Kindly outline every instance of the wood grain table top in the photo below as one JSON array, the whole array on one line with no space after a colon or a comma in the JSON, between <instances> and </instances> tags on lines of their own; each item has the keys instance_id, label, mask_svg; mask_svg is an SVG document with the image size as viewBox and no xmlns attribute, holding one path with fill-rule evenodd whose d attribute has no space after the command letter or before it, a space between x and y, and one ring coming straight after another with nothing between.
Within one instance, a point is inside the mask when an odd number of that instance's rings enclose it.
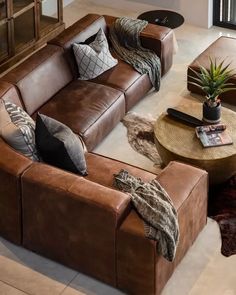
<instances>
[{"instance_id":1,"label":"wood grain table top","mask_svg":"<svg viewBox=\"0 0 236 295\"><path fill-rule=\"evenodd\" d=\"M228 145L220 146L216 147L204 148L195 133L195 128L175 120L164 113L157 119L154 130L155 136L158 141L164 148L173 153L179 156L191 159L211 161L230 157L236 154L236 113L233 111L226 108L222 107L221 124L226 124L227 130L233 141L233 145ZM202 119L202 104L198 102L193 102L191 101L178 106L177 109L200 119Z\"/></svg>"}]
</instances>

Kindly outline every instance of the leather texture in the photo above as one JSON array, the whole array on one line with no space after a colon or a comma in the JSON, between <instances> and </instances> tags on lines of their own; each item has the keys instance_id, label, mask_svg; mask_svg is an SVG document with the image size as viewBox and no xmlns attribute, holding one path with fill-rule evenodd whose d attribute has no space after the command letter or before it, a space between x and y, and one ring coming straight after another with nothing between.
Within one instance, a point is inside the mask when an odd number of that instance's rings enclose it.
<instances>
[{"instance_id":1,"label":"leather texture","mask_svg":"<svg viewBox=\"0 0 236 295\"><path fill-rule=\"evenodd\" d=\"M93 82L106 85L112 87L121 91L125 94L126 108L126 112L130 110L152 87L150 80L147 74L143 75L140 74L132 68L132 66L119 59L116 54L112 53L114 57L119 60L118 64L114 67L96 78L91 80Z\"/></svg>"},{"instance_id":2,"label":"leather texture","mask_svg":"<svg viewBox=\"0 0 236 295\"><path fill-rule=\"evenodd\" d=\"M72 74L66 60L63 58L63 50L56 46L48 45L31 56L17 67L8 72L2 79L15 85L16 85L20 92L23 102L28 113L31 115L41 106L45 103L57 92L72 80Z\"/></svg>"},{"instance_id":3,"label":"leather texture","mask_svg":"<svg viewBox=\"0 0 236 295\"><path fill-rule=\"evenodd\" d=\"M43 114L53 118L63 123L72 129L74 133L81 135L89 151L93 149L115 126L125 114L125 102L123 93L110 87L90 82L77 80L72 82L51 98L49 102L40 108L38 111Z\"/></svg>"},{"instance_id":4,"label":"leather texture","mask_svg":"<svg viewBox=\"0 0 236 295\"><path fill-rule=\"evenodd\" d=\"M0 138L0 235L29 249L121 289L130 294L159 294L170 276L206 222L207 188L207 175L204 171L182 164L173 162L157 177L172 199L178 211L181 237L175 261L171 264L156 254L156 243L146 238L144 232L143 222L135 211L131 209L130 196L112 188L113 174L125 169L134 175L142 178L147 181L153 179L156 175L130 165L91 153L86 153L88 176L82 177L42 163L34 163L16 152ZM3 77L0 82L0 98L9 99L23 107L34 119L38 111L67 125L77 134L83 138L90 152L113 128L122 118L127 110L131 108L150 88L150 81L146 75L141 76L123 62L119 61L119 66L112 71L105 73L95 81L83 81L75 80L76 74L71 53L71 43L82 42L97 32L101 26L106 33L113 18L89 14L66 30L45 47L34 54ZM141 34L142 44L156 51L161 59L163 75L172 65L173 44L173 34L171 30L164 27L148 25Z\"/></svg>"},{"instance_id":5,"label":"leather texture","mask_svg":"<svg viewBox=\"0 0 236 295\"><path fill-rule=\"evenodd\" d=\"M196 238L200 231L206 223L208 182L207 173L202 170L176 162L171 162L156 178L169 194L177 210L180 229L180 238L175 259L172 263L167 261L156 253L156 242L150 240L145 237L143 222L134 210L132 210L119 229L117 235L117 286L129 294L160 294L164 286L176 267Z\"/></svg>"},{"instance_id":6,"label":"leather texture","mask_svg":"<svg viewBox=\"0 0 236 295\"><path fill-rule=\"evenodd\" d=\"M92 80L93 82L110 86L123 92L124 92L126 100L126 111L130 110L152 87L151 83L147 75L141 75L125 62L119 60L118 65ZM98 32L99 28L102 28L107 34L109 30L109 26L116 20L116 17L108 16L101 16L94 14L90 14L78 21L68 29L68 35L64 31L57 37L50 41L50 43L63 47L67 60L70 65L75 77L79 76L72 48L72 44L82 42ZM171 67L173 60L173 31L169 28L148 24L141 34L141 41L144 47L154 50L161 59L162 75L164 75ZM117 58L115 54L112 55Z\"/></svg>"},{"instance_id":7,"label":"leather texture","mask_svg":"<svg viewBox=\"0 0 236 295\"><path fill-rule=\"evenodd\" d=\"M15 86L9 83L4 81L0 81L0 98L6 101L7 101L11 102L24 109L24 107L19 94Z\"/></svg>"},{"instance_id":8,"label":"leather texture","mask_svg":"<svg viewBox=\"0 0 236 295\"><path fill-rule=\"evenodd\" d=\"M27 248L101 280L111 285L116 286L116 264L115 260L116 238L116 230L119 224L119 220L122 219L130 202L130 197L123 193L100 185L78 176L69 173L62 170L39 163L34 163L24 174L22 178L23 220L24 237L23 238L23 245Z\"/></svg>"},{"instance_id":9,"label":"leather texture","mask_svg":"<svg viewBox=\"0 0 236 295\"><path fill-rule=\"evenodd\" d=\"M118 174L122 168L123 169L126 170L136 177L141 177L145 181L149 181L157 177L156 175L137 167L128 164L123 162L119 161L106 157L92 153L86 153L85 156L87 167L88 172L88 176L86 176L86 179L97 183L107 187L113 188L113 184L114 174Z\"/></svg>"},{"instance_id":10,"label":"leather texture","mask_svg":"<svg viewBox=\"0 0 236 295\"><path fill-rule=\"evenodd\" d=\"M31 165L32 161L20 154L16 152L6 143L0 138L0 149L1 153L0 160L0 222L0 235L5 238L16 244L21 244L22 235L21 220L21 196L20 181L20 177L25 170Z\"/></svg>"},{"instance_id":11,"label":"leather texture","mask_svg":"<svg viewBox=\"0 0 236 295\"><path fill-rule=\"evenodd\" d=\"M155 264L156 276L156 288L155 293L160 294L166 283L176 268L179 263L183 258L207 222L208 180L207 173L199 169L189 166L185 167L183 163L181 168L179 168L178 176L175 181L167 183L167 177L170 179L167 175L160 176L159 179L160 183L164 186L174 202L178 208L178 219L180 231L180 238L178 247L176 253L175 260L171 264L162 257L158 256ZM186 187L183 185L178 186L180 180L184 178ZM174 172L174 166L170 172L170 177L176 175ZM172 192L177 184L179 189L175 189L175 196ZM181 194L185 195L184 201ZM193 187L190 187L191 183Z\"/></svg>"},{"instance_id":12,"label":"leather texture","mask_svg":"<svg viewBox=\"0 0 236 295\"><path fill-rule=\"evenodd\" d=\"M210 61L209 58L210 56L214 61L215 57L218 63L225 60L225 65L230 63L229 69L232 69L235 73L236 65L236 39L228 37L222 36L214 42L204 51L189 65L187 73L187 77L188 81L187 86L190 91L198 94L205 95L205 93L199 88L189 83L192 79L189 76L195 77L195 74L189 69L191 68L200 73L199 65L209 68ZM220 96L221 101L232 104L232 105L236 105L236 88L235 90L229 91L222 94ZM233 83L236 87L236 75L233 78L229 80L229 83Z\"/></svg>"}]
</instances>

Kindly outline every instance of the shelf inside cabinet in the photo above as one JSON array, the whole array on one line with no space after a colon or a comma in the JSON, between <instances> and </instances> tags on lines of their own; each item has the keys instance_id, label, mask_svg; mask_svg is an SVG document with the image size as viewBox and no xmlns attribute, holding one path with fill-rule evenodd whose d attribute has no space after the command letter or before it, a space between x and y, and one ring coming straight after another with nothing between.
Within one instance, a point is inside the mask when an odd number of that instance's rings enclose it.
<instances>
[{"instance_id":1,"label":"shelf inside cabinet","mask_svg":"<svg viewBox=\"0 0 236 295\"><path fill-rule=\"evenodd\" d=\"M30 42L34 41L35 37L35 30L34 13L34 9L29 9L14 19L14 36L16 51L21 47Z\"/></svg>"},{"instance_id":2,"label":"shelf inside cabinet","mask_svg":"<svg viewBox=\"0 0 236 295\"><path fill-rule=\"evenodd\" d=\"M40 21L40 30L42 31L46 29L48 27L50 27L58 23L58 19L57 19L53 17L42 15L41 14Z\"/></svg>"},{"instance_id":3,"label":"shelf inside cabinet","mask_svg":"<svg viewBox=\"0 0 236 295\"><path fill-rule=\"evenodd\" d=\"M29 5L35 2L31 0L13 0L13 12L14 14L22 10L28 6Z\"/></svg>"}]
</instances>

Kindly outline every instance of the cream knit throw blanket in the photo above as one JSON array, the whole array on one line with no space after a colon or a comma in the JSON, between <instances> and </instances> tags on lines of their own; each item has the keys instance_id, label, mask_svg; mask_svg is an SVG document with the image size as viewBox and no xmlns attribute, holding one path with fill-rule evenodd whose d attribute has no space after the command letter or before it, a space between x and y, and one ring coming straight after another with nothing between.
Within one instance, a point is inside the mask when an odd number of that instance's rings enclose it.
<instances>
[{"instance_id":1,"label":"cream knit throw blanket","mask_svg":"<svg viewBox=\"0 0 236 295\"><path fill-rule=\"evenodd\" d=\"M126 17L122 17L117 19L111 27L110 30L110 39L113 47L118 57L131 65L141 74L148 74L151 82L153 86L158 91L160 87L161 65L160 60L158 56L152 51L143 47L142 46L140 40L140 34L143 29L147 26L148 22L143 20L135 19L130 19Z\"/></svg>"},{"instance_id":2,"label":"cream knit throw blanket","mask_svg":"<svg viewBox=\"0 0 236 295\"><path fill-rule=\"evenodd\" d=\"M175 256L176 249L179 239L179 229L177 217L177 213L171 200L166 191L160 185L157 180L153 180L147 183L143 182L140 178L136 178L123 169L116 175L114 175L114 187L131 195L132 202L138 213L140 214L144 221L145 234L149 238L157 241L157 249L158 253L164 256L168 260L172 262Z\"/></svg>"}]
</instances>

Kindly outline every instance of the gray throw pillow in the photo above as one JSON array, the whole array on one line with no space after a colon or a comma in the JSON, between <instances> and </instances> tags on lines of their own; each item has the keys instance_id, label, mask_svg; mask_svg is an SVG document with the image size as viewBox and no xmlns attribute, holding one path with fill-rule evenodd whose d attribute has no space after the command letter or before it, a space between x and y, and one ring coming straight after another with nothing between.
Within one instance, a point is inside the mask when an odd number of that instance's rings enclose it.
<instances>
[{"instance_id":1,"label":"gray throw pillow","mask_svg":"<svg viewBox=\"0 0 236 295\"><path fill-rule=\"evenodd\" d=\"M37 152L35 142L35 123L29 115L22 109L13 103L1 100L0 101L0 134L5 141L13 148L31 159L35 161L39 161L38 153Z\"/></svg>"},{"instance_id":2,"label":"gray throw pillow","mask_svg":"<svg viewBox=\"0 0 236 295\"><path fill-rule=\"evenodd\" d=\"M73 43L73 49L77 64L79 73L79 79L83 80L87 80L95 78L104 72L112 68L118 63L117 59L113 58L110 52L107 40L105 34L101 28L97 34L95 40L88 45L86 44L81 44Z\"/></svg>"},{"instance_id":3,"label":"gray throw pillow","mask_svg":"<svg viewBox=\"0 0 236 295\"><path fill-rule=\"evenodd\" d=\"M85 176L87 173L86 161L85 161L83 145L80 139L77 135L73 133L71 129L62 123L54 119L49 117L42 114L38 114L36 120L36 131L35 129L36 145L38 150L41 158L47 163L62 169Z\"/></svg>"}]
</instances>

